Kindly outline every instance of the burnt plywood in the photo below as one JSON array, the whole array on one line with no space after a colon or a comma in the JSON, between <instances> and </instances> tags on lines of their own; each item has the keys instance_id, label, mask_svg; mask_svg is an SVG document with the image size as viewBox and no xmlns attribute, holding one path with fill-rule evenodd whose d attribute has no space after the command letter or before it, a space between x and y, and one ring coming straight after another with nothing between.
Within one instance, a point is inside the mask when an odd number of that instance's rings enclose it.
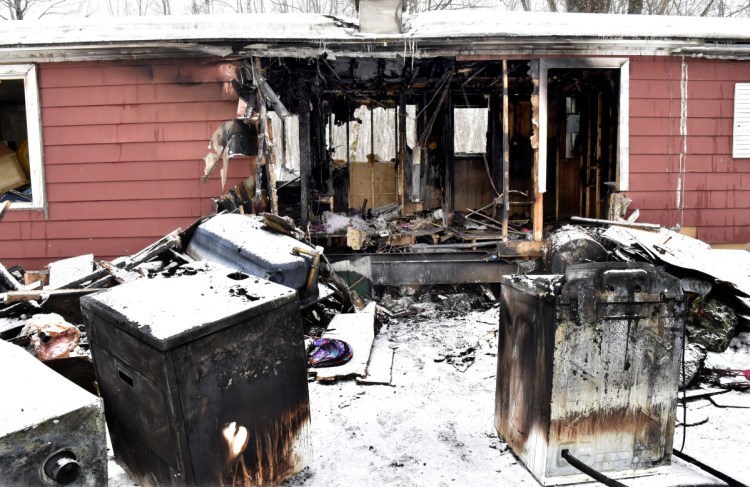
<instances>
[{"instance_id":1,"label":"burnt plywood","mask_svg":"<svg viewBox=\"0 0 750 487\"><path fill-rule=\"evenodd\" d=\"M349 162L349 206L353 208L360 208L364 200L368 199L367 207L372 209L389 204L398 202L398 193L396 164L392 162Z\"/></svg>"},{"instance_id":2,"label":"burnt plywood","mask_svg":"<svg viewBox=\"0 0 750 487\"><path fill-rule=\"evenodd\" d=\"M466 157L456 156L454 163L454 205L455 209L462 211L468 208L475 209L481 208L492 202L493 198L493 191L491 182L481 154L473 157Z\"/></svg>"}]
</instances>

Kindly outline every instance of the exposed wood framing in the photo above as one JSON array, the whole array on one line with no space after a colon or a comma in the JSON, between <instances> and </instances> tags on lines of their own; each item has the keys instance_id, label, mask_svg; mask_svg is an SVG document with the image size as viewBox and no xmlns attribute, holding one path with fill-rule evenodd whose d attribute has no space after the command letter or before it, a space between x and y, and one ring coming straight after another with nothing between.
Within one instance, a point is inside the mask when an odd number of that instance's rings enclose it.
<instances>
[{"instance_id":1,"label":"exposed wood framing","mask_svg":"<svg viewBox=\"0 0 750 487\"><path fill-rule=\"evenodd\" d=\"M299 105L299 139L300 161L300 215L302 227L306 229L308 222L310 205L309 196L309 190L311 175L311 165L312 151L310 135L310 102L308 94L305 90L301 90Z\"/></svg>"},{"instance_id":2,"label":"exposed wood framing","mask_svg":"<svg viewBox=\"0 0 750 487\"><path fill-rule=\"evenodd\" d=\"M549 69L619 69L620 75L619 114L618 124L616 189L621 192L629 190L629 58L576 58L574 59L543 59L539 61L539 116L538 120L540 129L539 146L540 171L538 184L540 193L546 191L547 123L547 77Z\"/></svg>"},{"instance_id":3,"label":"exposed wood framing","mask_svg":"<svg viewBox=\"0 0 750 487\"><path fill-rule=\"evenodd\" d=\"M410 191L412 180L412 161L407 161L406 154L406 104L404 95L402 93L399 100L397 124L397 158L400 167L398 172L399 182L398 189L401 206L405 209L410 199L406 194L408 189Z\"/></svg>"},{"instance_id":4,"label":"exposed wood framing","mask_svg":"<svg viewBox=\"0 0 750 487\"><path fill-rule=\"evenodd\" d=\"M445 149L445 159L444 204L447 213L451 213L454 208L454 184L455 177L454 137L454 115L453 102L450 96L448 96L445 103L445 107L443 123L443 142Z\"/></svg>"},{"instance_id":5,"label":"exposed wood framing","mask_svg":"<svg viewBox=\"0 0 750 487\"><path fill-rule=\"evenodd\" d=\"M503 136L502 140L503 148L503 158L502 163L503 171L502 188L503 202L502 225L502 239L507 241L508 231L508 225L510 205L509 200L509 169L510 165L509 144L509 105L508 82L508 61L503 59L502 66L503 87L502 104L502 124Z\"/></svg>"},{"instance_id":6,"label":"exposed wood framing","mask_svg":"<svg viewBox=\"0 0 750 487\"><path fill-rule=\"evenodd\" d=\"M532 110L532 129L531 144L534 151L534 157L532 173L532 190L533 200L532 213L533 235L534 241L540 242L543 237L543 193L539 190L543 182L546 186L546 179L540 180L546 173L546 164L541 164L542 158L546 158L546 70L541 69L541 61L535 59L531 64L530 72L533 83L533 90L531 98ZM544 105L544 111L541 110Z\"/></svg>"}]
</instances>

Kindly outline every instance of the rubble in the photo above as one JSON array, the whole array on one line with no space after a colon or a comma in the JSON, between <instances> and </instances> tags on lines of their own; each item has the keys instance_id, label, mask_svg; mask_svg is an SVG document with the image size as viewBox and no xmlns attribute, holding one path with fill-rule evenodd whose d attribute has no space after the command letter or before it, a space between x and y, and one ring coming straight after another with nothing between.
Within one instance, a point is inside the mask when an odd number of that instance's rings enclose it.
<instances>
[{"instance_id":1,"label":"rubble","mask_svg":"<svg viewBox=\"0 0 750 487\"><path fill-rule=\"evenodd\" d=\"M374 276L368 256L331 265L313 242L317 238L343 238L363 250L387 255L399 247L401 252L428 252L441 245L459 255L484 249L486 261L501 260L512 266L518 274L542 272L541 252L532 258L512 257L503 241L492 236L491 220L483 219L487 240L482 240L477 232L477 215L423 213L401 217L399 205L391 205L363 214L326 214L326 224L313 222L307 233L288 220L271 214L261 216L219 215L199 221L186 231L177 230L138 253L109 262L95 261L88 255L76 260L84 265L59 282L65 262L50 266L49 274L3 269L0 311L15 317L47 311L55 300L77 307L80 297L147 280L172 279L199 274L199 269L184 263L206 258L223 262L236 270L237 286L246 274L276 280L311 298L301 313L310 340L317 338L340 339L351 345L352 357L346 364L309 370L320 381L363 386L385 386L399 391L400 377L410 373L403 363L403 336L437 320L456 320L482 313L499 299L498 289L491 286L429 286L423 278L385 288ZM676 276L695 307L695 327L687 331L692 342L687 347L686 373L687 397L705 397L702 386L710 382L722 390L744 388L746 369L717 363L712 351L701 369L703 351L696 343L707 326L700 320L711 314L702 303L713 303L718 293L733 291L729 299L722 299L721 317L735 315L734 327L722 326L723 335L709 337L720 351L727 336L732 340L724 356L743 350L743 320L741 280L729 282L710 274L678 266L660 252L659 248L612 237L607 229L577 226L551 233L551 238L564 243L582 241L596 251L581 260L650 261ZM453 338L433 333L430 338L437 347L429 360L444 375L448 369L466 377L486 360L495 361L496 325L489 321L483 334ZM241 452L250 447L244 440L250 432L236 421L231 431L229 451ZM365 312L349 313L351 304L362 299L350 290L366 288L365 301L374 298ZM243 294L239 288L230 289L230 295L248 305L258 302L259 296ZM25 319L9 318L4 337L16 336ZM357 402L343 398L337 405L337 410L356 408ZM686 421L693 429L712 422L710 417ZM345 281L330 272L334 269L352 273ZM563 246L545 247L544 259L551 268L550 248ZM248 233L253 235L241 243L232 236ZM317 293L311 292L311 282L331 285L316 288ZM569 262L560 257L556 268L564 269ZM65 358L50 361L63 370ZM398 458L391 460L407 468L410 462ZM646 230L669 236L667 229ZM91 383L91 379L79 376L78 383ZM418 371L425 366L415 359ZM510 239L521 236L509 231ZM573 244L571 253L581 253ZM286 267L286 261L299 263Z\"/></svg>"},{"instance_id":2,"label":"rubble","mask_svg":"<svg viewBox=\"0 0 750 487\"><path fill-rule=\"evenodd\" d=\"M53 314L39 314L29 318L21 331L21 335L29 338L35 355L42 361L46 361L69 357L72 351L77 347L81 337L81 333L76 326L66 321L61 315Z\"/></svg>"},{"instance_id":3,"label":"rubble","mask_svg":"<svg viewBox=\"0 0 750 487\"><path fill-rule=\"evenodd\" d=\"M732 308L720 302L716 299L698 296L693 301L689 309L686 325L688 333L693 343L700 345L708 351L715 352L722 352L727 349L734 334L738 320L736 314Z\"/></svg>"}]
</instances>

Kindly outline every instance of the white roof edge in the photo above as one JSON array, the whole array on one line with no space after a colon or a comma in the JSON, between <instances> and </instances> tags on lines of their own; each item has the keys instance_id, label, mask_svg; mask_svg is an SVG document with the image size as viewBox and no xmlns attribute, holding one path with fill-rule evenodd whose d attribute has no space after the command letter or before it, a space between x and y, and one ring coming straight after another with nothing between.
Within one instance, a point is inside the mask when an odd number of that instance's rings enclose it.
<instances>
[{"instance_id":1,"label":"white roof edge","mask_svg":"<svg viewBox=\"0 0 750 487\"><path fill-rule=\"evenodd\" d=\"M674 53L690 45L701 55L742 52L750 37L747 19L595 14L506 12L479 10L426 12L406 19L406 33L397 35L365 34L358 32L355 21L314 14L250 14L146 17L30 20L0 23L0 52L11 55L6 62L14 62L25 55L51 61L66 57L72 59L84 48L89 56L96 57L96 51L114 56L119 52L140 52L137 46L148 46L153 54L176 52L198 55L230 55L230 45L248 46L242 52L253 51L253 44L260 45L263 52L287 52L293 48L306 52L324 52L330 43L332 52L344 54L377 45L377 51L403 51L410 45L409 56L439 44L442 52L453 50L457 54L472 54L502 47L502 43L515 44L514 53L559 51L568 53L596 51L599 44L603 54L661 55ZM531 48L523 50L526 40ZM424 51L421 56L435 53Z\"/></svg>"}]
</instances>

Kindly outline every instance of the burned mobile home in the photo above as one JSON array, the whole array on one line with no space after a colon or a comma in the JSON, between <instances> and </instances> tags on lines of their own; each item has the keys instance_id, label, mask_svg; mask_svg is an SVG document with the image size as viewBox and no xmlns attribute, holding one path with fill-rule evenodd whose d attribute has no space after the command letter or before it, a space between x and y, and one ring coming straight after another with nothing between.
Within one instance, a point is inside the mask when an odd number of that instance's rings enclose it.
<instances>
[{"instance_id":1,"label":"burned mobile home","mask_svg":"<svg viewBox=\"0 0 750 487\"><path fill-rule=\"evenodd\" d=\"M24 89L6 92L18 130L3 137L19 146L28 139L28 195L19 187L4 196L14 200L4 215L0 247L4 259L37 269L54 259L78 255L84 249L106 259L129 253L211 211L210 199L224 193L219 176L201 184L207 142L217 128L238 115L238 95L249 80L241 76L243 62L258 61L268 84L291 115L273 126L280 205L291 205L303 224L326 211L372 210L393 203L406 215L440 209L424 226L406 222L393 235L392 242L473 244L510 237L502 250L508 255L534 253L539 244L513 242L519 231L540 242L546 224L574 216L604 218L621 208L624 193L644 220L682 228L712 245L743 245L750 241L744 219L750 192L745 187L747 126L742 122L750 72L746 30L742 20L529 14L468 12L425 13L405 20L402 33L367 33L355 23L318 15L277 15L226 17L83 20L75 27L43 21L3 27L3 92L16 84ZM233 188L255 172L255 154L228 167L226 189ZM482 223L454 226L451 212ZM435 227L455 227L451 235L435 234ZM15 186L20 170L11 161Z\"/></svg>"},{"instance_id":2,"label":"burned mobile home","mask_svg":"<svg viewBox=\"0 0 750 487\"><path fill-rule=\"evenodd\" d=\"M374 327L377 314L399 319L436 306L430 295L408 297L419 286L474 283L502 285L482 288L484 299L498 305L490 333L461 349L443 350L437 360L464 374L477 358L477 349L497 338L493 356L495 391L495 429L544 485L582 480L592 467L615 477L647 474L670 468L686 310L700 314L711 306L728 319L703 338L726 349L750 303L747 277L736 273L749 254L736 255L734 268L716 265L725 255L711 245L745 247L750 240L745 222L750 190L744 186L748 153L747 101L750 96L750 36L736 20L563 14L431 13L372 21L366 11L356 21L317 15L170 17L132 21L84 21L75 27L47 22L21 23L3 37L4 136L0 250L9 270L0 265L1 316L46 315L13 330L40 359L75 348L83 335L90 349L116 456L139 482L276 484L300 471L310 458L312 382L357 377L357 384L392 384L397 352ZM83 463L61 450L41 444L27 464L23 476L72 477ZM310 306L317 326L305 358L300 311ZM84 331L51 312L56 298L72 306ZM563 227L570 220L614 223L608 230ZM317 303L333 294L340 300L324 319L315 314ZM710 303L712 288L731 304L732 314ZM403 295L366 305L387 286ZM536 271L543 253L548 276L521 276ZM49 274L23 272L49 264ZM665 228L674 225L706 243ZM91 424L101 427L101 404ZM333 367L311 371L318 360Z\"/></svg>"}]
</instances>

